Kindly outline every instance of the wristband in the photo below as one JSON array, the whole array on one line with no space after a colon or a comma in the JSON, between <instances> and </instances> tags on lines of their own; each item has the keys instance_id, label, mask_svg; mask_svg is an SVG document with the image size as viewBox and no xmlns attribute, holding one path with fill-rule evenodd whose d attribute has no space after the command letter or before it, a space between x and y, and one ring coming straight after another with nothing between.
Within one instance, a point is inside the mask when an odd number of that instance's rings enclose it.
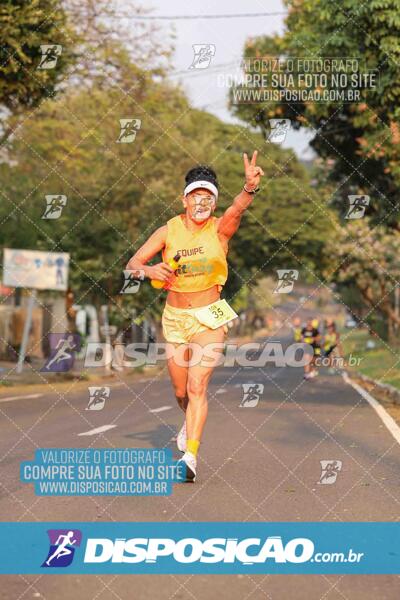
<instances>
[{"instance_id":1,"label":"wristband","mask_svg":"<svg viewBox=\"0 0 400 600\"><path fill-rule=\"evenodd\" d=\"M259 187L254 188L256 189L250 190L246 189L246 183L243 188L243 190L247 193L252 195L257 193L260 189Z\"/></svg>"}]
</instances>

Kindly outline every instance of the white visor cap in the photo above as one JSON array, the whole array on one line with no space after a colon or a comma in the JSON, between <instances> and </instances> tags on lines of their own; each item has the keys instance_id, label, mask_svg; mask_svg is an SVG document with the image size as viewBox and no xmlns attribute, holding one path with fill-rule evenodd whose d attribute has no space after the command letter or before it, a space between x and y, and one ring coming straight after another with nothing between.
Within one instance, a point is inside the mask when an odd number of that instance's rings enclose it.
<instances>
[{"instance_id":1,"label":"white visor cap","mask_svg":"<svg viewBox=\"0 0 400 600\"><path fill-rule=\"evenodd\" d=\"M186 186L184 190L184 196L186 196L193 190L201 188L206 189L213 193L217 200L218 196L218 190L216 186L212 183L208 181L203 180L199 180L191 183Z\"/></svg>"}]
</instances>

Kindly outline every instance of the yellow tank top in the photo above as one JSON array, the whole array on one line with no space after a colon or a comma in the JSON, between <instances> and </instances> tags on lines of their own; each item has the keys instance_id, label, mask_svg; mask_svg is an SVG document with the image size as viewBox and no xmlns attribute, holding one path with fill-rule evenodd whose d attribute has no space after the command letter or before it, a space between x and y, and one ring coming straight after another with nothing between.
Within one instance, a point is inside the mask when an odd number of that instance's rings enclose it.
<instances>
[{"instance_id":1,"label":"yellow tank top","mask_svg":"<svg viewBox=\"0 0 400 600\"><path fill-rule=\"evenodd\" d=\"M293 330L294 341L297 342L301 342L302 337L301 328L299 327L294 327Z\"/></svg>"},{"instance_id":2,"label":"yellow tank top","mask_svg":"<svg viewBox=\"0 0 400 600\"><path fill-rule=\"evenodd\" d=\"M327 350L331 347L337 344L337 336L336 332L332 332L334 333L326 333L324 337L324 348Z\"/></svg>"},{"instance_id":3,"label":"yellow tank top","mask_svg":"<svg viewBox=\"0 0 400 600\"><path fill-rule=\"evenodd\" d=\"M209 218L202 228L195 232L189 231L186 227L181 214L167 221L167 233L166 244L162 254L164 263L173 258L176 254L180 254L179 266L177 272L177 278L169 289L178 292L193 292L206 290L216 285L223 286L227 280L228 270L226 255L217 234L217 218L213 216Z\"/></svg>"}]
</instances>

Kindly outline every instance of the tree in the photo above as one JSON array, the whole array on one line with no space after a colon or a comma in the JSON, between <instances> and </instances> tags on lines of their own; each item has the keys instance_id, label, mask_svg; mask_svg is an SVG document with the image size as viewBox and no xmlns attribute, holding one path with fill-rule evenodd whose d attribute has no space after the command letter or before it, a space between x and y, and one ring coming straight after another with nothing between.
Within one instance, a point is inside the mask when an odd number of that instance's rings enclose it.
<instances>
[{"instance_id":1,"label":"tree","mask_svg":"<svg viewBox=\"0 0 400 600\"><path fill-rule=\"evenodd\" d=\"M379 85L360 90L361 102L344 103L336 102L305 102L296 104L276 102L236 106L234 110L236 114L265 132L269 131L268 118L290 118L294 127L306 126L316 133L311 145L325 162L326 175L335 183L334 203L342 211L348 194L369 194L371 198L369 212L372 223L382 223L400 230L398 197L400 186L400 75L398 67L400 56L400 14L397 0L371 0L365 3L349 0L335 3L330 0L286 0L289 12L286 22L287 30L282 36L264 37L249 40L244 51L244 58L278 56L285 63L286 57L311 57L315 58L354 57L362 59L361 72L376 70L379 74Z\"/></svg>"},{"instance_id":2,"label":"tree","mask_svg":"<svg viewBox=\"0 0 400 600\"><path fill-rule=\"evenodd\" d=\"M132 76L132 63L136 64L140 71L158 77L165 76L172 50L172 36L161 35L154 23L137 22L124 20L120 3L116 0L12 0L0 6L0 99L1 131L0 144L8 140L20 123L22 114L25 120L42 101L66 90L80 88L91 90L108 89L111 84L119 86L121 93L129 94L134 87L142 85L140 79L129 80L128 75ZM48 69L39 68L43 45L61 46L54 68ZM144 11L130 4L129 12L124 15L129 18Z\"/></svg>"},{"instance_id":3,"label":"tree","mask_svg":"<svg viewBox=\"0 0 400 600\"><path fill-rule=\"evenodd\" d=\"M9 114L18 115L37 106L43 99L54 96L57 84L61 81L73 59L74 34L68 22L66 13L59 0L10 0L0 5L0 109L3 119L0 143L5 141L13 130L6 119ZM42 56L41 49L42 45L59 45L62 49L56 59L54 68L39 68Z\"/></svg>"},{"instance_id":4,"label":"tree","mask_svg":"<svg viewBox=\"0 0 400 600\"><path fill-rule=\"evenodd\" d=\"M63 4L76 33L78 42L77 47L79 61L74 72L74 81L78 76L80 86L101 85L109 85L110 81L124 83L124 65L126 61L123 55L128 56L130 63L149 73L163 75L170 64L170 59L173 49L172 44L173 34L153 21L135 20L134 16L142 16L150 10L131 3L125 9L119 0L64 0Z\"/></svg>"},{"instance_id":5,"label":"tree","mask_svg":"<svg viewBox=\"0 0 400 600\"><path fill-rule=\"evenodd\" d=\"M338 230L335 240L328 243L327 250L332 258L332 263L326 271L327 278L331 278L334 273L340 285L355 285L368 309L366 317L371 319L377 314L384 318L387 324L387 332L390 340L393 340L393 324L400 325L400 317L394 307L394 293L400 277L400 266L398 258L400 251L400 233L395 230L388 230L381 226L377 226L371 229L367 219L350 222L347 227Z\"/></svg>"}]
</instances>

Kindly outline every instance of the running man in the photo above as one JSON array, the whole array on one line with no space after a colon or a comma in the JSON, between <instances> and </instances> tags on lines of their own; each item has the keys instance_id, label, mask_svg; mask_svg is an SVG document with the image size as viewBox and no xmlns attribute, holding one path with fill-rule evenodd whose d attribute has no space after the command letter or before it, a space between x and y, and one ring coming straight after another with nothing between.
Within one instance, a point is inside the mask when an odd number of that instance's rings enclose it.
<instances>
[{"instance_id":1,"label":"running man","mask_svg":"<svg viewBox=\"0 0 400 600\"><path fill-rule=\"evenodd\" d=\"M319 339L319 331L314 327L312 319L308 319L306 325L301 332L302 338L302 342L306 343L311 345L313 349L313 354L312 358L310 362L304 365L304 379L308 380L316 376L315 365L314 367L315 359L315 345Z\"/></svg>"},{"instance_id":2,"label":"running man","mask_svg":"<svg viewBox=\"0 0 400 600\"><path fill-rule=\"evenodd\" d=\"M168 293L162 319L163 332L166 340L177 349L188 351L188 344L193 343L203 347L209 344L219 344L221 351L227 330L226 322L215 328L213 321L221 312L228 315L230 307L219 297L228 275L227 254L229 241L237 230L244 212L249 207L258 188L263 171L257 164L257 150L250 160L244 153L245 185L222 216L217 218L213 215L218 200L218 183L216 173L207 166L195 166L186 175L182 200L185 213L173 218L153 233L127 264L126 269L142 269L147 278L165 281L168 286ZM185 413L185 422L177 437L177 444L180 451L184 452L182 459L185 466L187 481L195 481L197 465L197 455L208 412L207 391L209 381L216 364L183 364L177 357L183 353L178 351L168 359L168 367L178 404ZM173 268L168 263L176 254L180 254L179 267L175 276ZM162 250L163 262L150 266L146 264Z\"/></svg>"},{"instance_id":3,"label":"running man","mask_svg":"<svg viewBox=\"0 0 400 600\"><path fill-rule=\"evenodd\" d=\"M342 356L342 350L340 340L340 336L336 328L336 323L333 321L327 323L327 327L326 331L324 335L324 356L329 358L329 370L331 373L336 371L333 368L333 358L334 352L337 348Z\"/></svg>"},{"instance_id":4,"label":"running man","mask_svg":"<svg viewBox=\"0 0 400 600\"><path fill-rule=\"evenodd\" d=\"M312 372L314 377L318 375L318 371L316 367L316 360L321 358L321 342L322 338L321 333L319 327L319 321L316 317L312 321L312 325L315 331L314 341L313 343L314 355L313 359L312 364L314 370Z\"/></svg>"},{"instance_id":5,"label":"running man","mask_svg":"<svg viewBox=\"0 0 400 600\"><path fill-rule=\"evenodd\" d=\"M292 325L293 339L295 343L300 343L302 340L302 333L301 320L299 317L295 317L292 322Z\"/></svg>"},{"instance_id":6,"label":"running man","mask_svg":"<svg viewBox=\"0 0 400 600\"><path fill-rule=\"evenodd\" d=\"M74 534L74 531L69 531L68 534L64 535L61 534L56 541L55 544L57 547L55 551L48 559L45 564L49 566L51 561L55 558L60 558L67 555L71 554L72 551L66 546L71 545L71 546L75 544L77 540L72 538Z\"/></svg>"}]
</instances>

